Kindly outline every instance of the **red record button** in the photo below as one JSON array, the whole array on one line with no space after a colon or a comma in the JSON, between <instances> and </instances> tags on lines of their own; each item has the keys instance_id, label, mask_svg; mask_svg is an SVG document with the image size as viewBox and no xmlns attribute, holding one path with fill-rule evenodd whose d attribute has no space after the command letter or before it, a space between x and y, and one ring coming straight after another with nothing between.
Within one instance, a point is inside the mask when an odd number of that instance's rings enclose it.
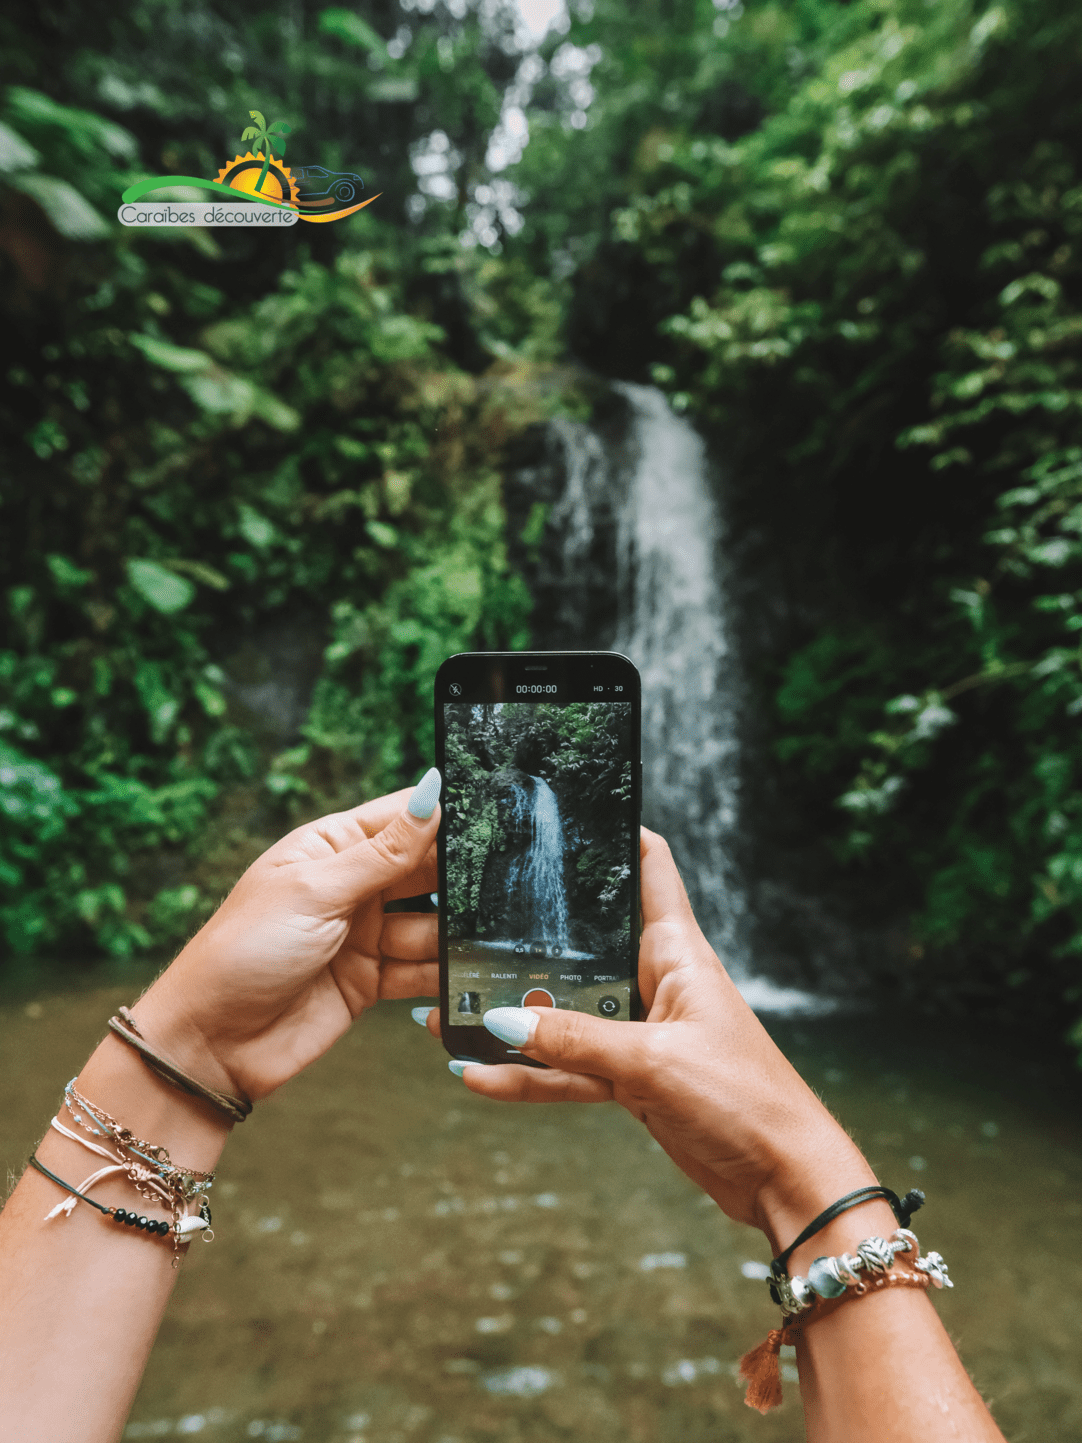
<instances>
[{"instance_id":1,"label":"red record button","mask_svg":"<svg viewBox=\"0 0 1082 1443\"><path fill-rule=\"evenodd\" d=\"M527 992L522 999L522 1007L555 1007L555 1000L551 993L544 989L534 989Z\"/></svg>"}]
</instances>

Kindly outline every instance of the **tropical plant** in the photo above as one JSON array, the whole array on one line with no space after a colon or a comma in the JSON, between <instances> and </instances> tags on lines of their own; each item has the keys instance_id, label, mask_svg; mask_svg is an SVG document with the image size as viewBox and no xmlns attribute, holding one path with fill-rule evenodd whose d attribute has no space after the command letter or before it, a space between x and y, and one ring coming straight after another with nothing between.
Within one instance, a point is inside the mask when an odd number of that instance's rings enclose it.
<instances>
[{"instance_id":1,"label":"tropical plant","mask_svg":"<svg viewBox=\"0 0 1082 1443\"><path fill-rule=\"evenodd\" d=\"M257 110L250 110L249 115L256 123L245 128L240 139L254 145L256 158L263 158L263 167L255 187L256 192L261 192L268 172L272 151L281 156L285 155L286 138L291 132L291 127L284 122L276 121L268 127L263 114Z\"/></svg>"}]
</instances>

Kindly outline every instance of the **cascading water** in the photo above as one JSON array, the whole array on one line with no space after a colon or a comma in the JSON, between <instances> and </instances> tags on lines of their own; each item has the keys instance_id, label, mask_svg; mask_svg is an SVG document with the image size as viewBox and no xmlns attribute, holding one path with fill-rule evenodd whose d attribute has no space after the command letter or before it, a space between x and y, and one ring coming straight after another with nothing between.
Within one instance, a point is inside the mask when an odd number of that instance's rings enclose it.
<instances>
[{"instance_id":1,"label":"cascading water","mask_svg":"<svg viewBox=\"0 0 1082 1443\"><path fill-rule=\"evenodd\" d=\"M627 654L641 671L643 691L644 822L670 841L704 931L734 973L748 971L745 891L736 862L739 786L738 707L741 681L729 632L727 602L719 577L720 528L703 442L691 425L673 412L658 389L624 383L617 386L630 403L637 453L618 523L618 557L621 610L614 648Z\"/></svg>"},{"instance_id":2,"label":"cascading water","mask_svg":"<svg viewBox=\"0 0 1082 1443\"><path fill-rule=\"evenodd\" d=\"M630 426L618 441L581 422L558 418L549 424L562 452L562 483L549 517L562 539L562 556L548 582L554 626L544 645L611 648L624 653L639 667L643 684L643 821L668 839L702 928L753 1005L762 1010L811 1013L831 1006L803 992L779 988L752 972L746 892L738 863L740 779L739 720L742 692L723 563L724 532L704 441L688 421L674 413L659 389L628 383L613 384L629 405ZM597 590L589 562L606 527L615 527L618 601L615 628L591 615Z\"/></svg>"},{"instance_id":3,"label":"cascading water","mask_svg":"<svg viewBox=\"0 0 1082 1443\"><path fill-rule=\"evenodd\" d=\"M531 776L531 789L516 785L512 817L515 824L521 826L529 822L531 838L529 849L508 871L507 894L514 912L523 917L530 938L566 949L568 942L568 914L564 875L565 843L563 825L555 792L543 778Z\"/></svg>"}]
</instances>

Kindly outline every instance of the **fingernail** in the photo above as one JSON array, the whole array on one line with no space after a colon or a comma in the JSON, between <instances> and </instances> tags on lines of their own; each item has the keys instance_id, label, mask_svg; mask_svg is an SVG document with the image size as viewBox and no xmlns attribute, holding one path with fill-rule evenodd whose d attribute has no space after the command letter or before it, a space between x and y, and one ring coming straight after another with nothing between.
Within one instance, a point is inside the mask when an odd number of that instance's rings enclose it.
<instances>
[{"instance_id":1,"label":"fingernail","mask_svg":"<svg viewBox=\"0 0 1082 1443\"><path fill-rule=\"evenodd\" d=\"M509 1045L520 1047L526 1044L531 1040L539 1020L537 1014L529 1009L518 1007L503 1007L489 1010L482 1015L482 1023L494 1035Z\"/></svg>"},{"instance_id":2,"label":"fingernail","mask_svg":"<svg viewBox=\"0 0 1082 1443\"><path fill-rule=\"evenodd\" d=\"M456 1076L461 1078L465 1069L470 1066L480 1066L484 1064L473 1061L466 1061L455 1059L451 1059L448 1064L449 1070Z\"/></svg>"},{"instance_id":3,"label":"fingernail","mask_svg":"<svg viewBox=\"0 0 1082 1443\"><path fill-rule=\"evenodd\" d=\"M442 782L439 770L435 767L431 767L415 788L407 804L407 810L413 816L422 820L427 820L432 816L439 798Z\"/></svg>"},{"instance_id":4,"label":"fingernail","mask_svg":"<svg viewBox=\"0 0 1082 1443\"><path fill-rule=\"evenodd\" d=\"M411 1008L411 1015L414 1021L422 1026L427 1026L427 1019L432 1009L431 1005L426 1005Z\"/></svg>"}]
</instances>

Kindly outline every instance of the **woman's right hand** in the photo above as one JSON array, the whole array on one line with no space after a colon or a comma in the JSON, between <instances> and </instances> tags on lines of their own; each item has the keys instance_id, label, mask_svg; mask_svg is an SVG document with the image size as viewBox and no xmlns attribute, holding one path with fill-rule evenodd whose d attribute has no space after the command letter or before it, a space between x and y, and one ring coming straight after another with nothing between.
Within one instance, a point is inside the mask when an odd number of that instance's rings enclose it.
<instances>
[{"instance_id":1,"label":"woman's right hand","mask_svg":"<svg viewBox=\"0 0 1082 1443\"><path fill-rule=\"evenodd\" d=\"M734 1219L762 1228L777 1253L836 1197L876 1180L860 1151L778 1049L739 992L699 929L667 843L643 828L641 844L641 885L644 926L639 957L639 983L647 1021L619 1022L576 1011L547 1008L493 1009L483 1019L492 1032L508 1020L534 1028L528 1041L504 1037L526 1055L550 1065L547 1071L511 1064L465 1064L462 1080L471 1091L497 1100L543 1102L616 1100L639 1119L675 1162ZM438 1036L438 1010L432 1011L427 1025Z\"/></svg>"}]
</instances>

